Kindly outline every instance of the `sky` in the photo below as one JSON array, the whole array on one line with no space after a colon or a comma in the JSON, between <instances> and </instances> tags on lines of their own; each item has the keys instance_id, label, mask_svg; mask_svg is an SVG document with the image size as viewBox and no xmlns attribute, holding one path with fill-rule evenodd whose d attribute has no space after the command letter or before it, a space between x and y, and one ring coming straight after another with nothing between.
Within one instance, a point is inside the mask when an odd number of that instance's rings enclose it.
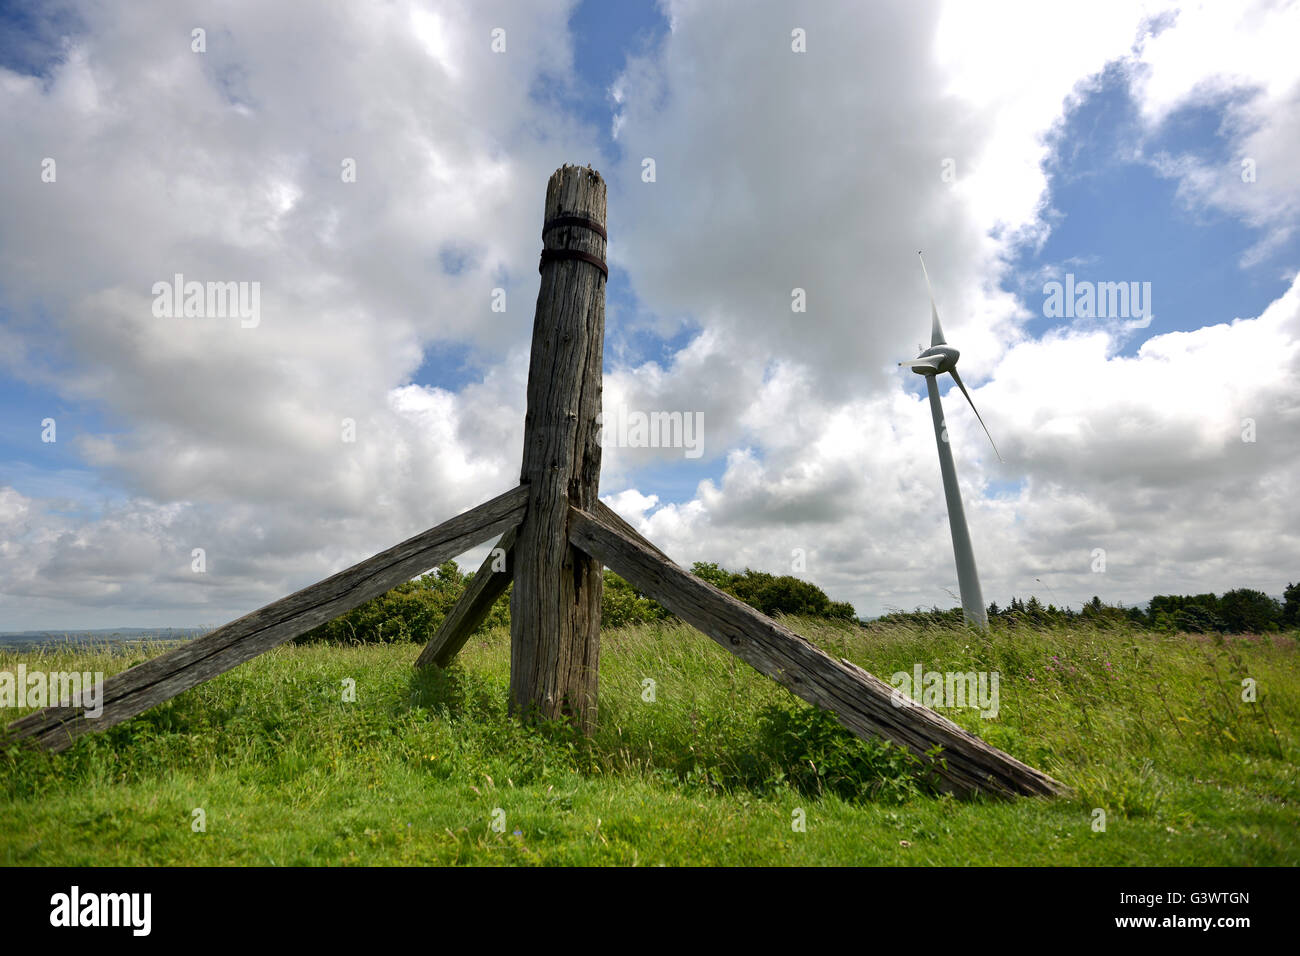
<instances>
[{"instance_id":1,"label":"sky","mask_svg":"<svg viewBox=\"0 0 1300 956\"><path fill-rule=\"evenodd\" d=\"M0 630L218 626L434 525L517 484L545 182L562 163L594 166L610 191L604 414L681 412L703 423L698 448L606 446L601 497L676 560L798 574L868 615L956 603L956 573L924 380L897 366L928 341L929 303L916 252L923 249L944 329L1001 460L958 391L943 386L946 419L986 601L1143 603L1152 595L1258 588L1276 596L1300 575L1300 57L1300 4L908 2L733 5L701 2L394 2L372 5L62 0L0 5ZM177 276L246 290L245 311L185 316L159 292ZM1051 288L1134 284L1128 308L1055 309ZM459 558L477 567L487 544Z\"/></svg>"}]
</instances>

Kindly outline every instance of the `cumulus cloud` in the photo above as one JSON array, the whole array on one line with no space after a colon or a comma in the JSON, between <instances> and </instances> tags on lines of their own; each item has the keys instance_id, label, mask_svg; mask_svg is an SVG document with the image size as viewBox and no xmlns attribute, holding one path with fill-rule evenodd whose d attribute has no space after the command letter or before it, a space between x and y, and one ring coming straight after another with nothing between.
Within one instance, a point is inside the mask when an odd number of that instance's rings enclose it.
<instances>
[{"instance_id":1,"label":"cumulus cloud","mask_svg":"<svg viewBox=\"0 0 1300 956\"><path fill-rule=\"evenodd\" d=\"M1190 4L1166 16L1170 27L1145 40L1130 66L1135 97L1148 130L1157 130L1172 115L1186 108L1207 107L1223 111L1218 131L1227 143L1227 155L1210 159L1200 155L1157 152L1149 159L1156 169L1178 181L1180 196L1193 208L1209 207L1225 211L1264 231L1264 236L1241 257L1245 267L1261 261L1293 235L1300 211L1300 180L1293 172L1300 145L1300 60L1295 55L1298 30L1294 5L1257 3L1244 5Z\"/></svg>"},{"instance_id":2,"label":"cumulus cloud","mask_svg":"<svg viewBox=\"0 0 1300 956\"><path fill-rule=\"evenodd\" d=\"M952 602L956 584L928 408L917 380L895 367L928 333L928 314L915 249L925 248L949 339L962 350L962 374L1008 461L999 464L959 392L944 398L987 597L1001 599L1047 580L1058 603L1253 584L1277 592L1297 558L1295 505L1297 289L1257 317L1196 316L1206 329L1151 337L1134 357L1119 355L1119 329L1074 327L1034 339L1009 281L1015 251L1046 236L1051 133L1109 62L1128 63L1150 127L1222 76L1247 74L1227 114L1259 162L1261 189L1236 206L1179 156L1187 201L1221 205L1262 230L1284 230L1289 188L1273 170L1294 150L1284 110L1296 87L1280 54L1252 63L1249 29L1229 23L1230 51L1197 65L1201 9L1168 17L1168 4L1009 5L997 18L964 4L747 5L743 18L719 4L666 3L671 30L610 86L617 155L561 107L574 63L565 4L403 4L306 12L253 5L76 5L81 26L45 78L0 71L0 116L12 147L0 153L0 359L13 377L102 411L105 424L78 438L78 455L114 492L68 504L0 479L0 612L8 626L220 623L448 517L517 482L543 182L560 163L591 160L610 181L610 252L656 332L688 331L684 344L654 363L610 359L605 406L703 413L704 456L688 463L677 449L606 448L602 484L607 500L676 558L787 571L798 548L810 578L863 612ZM260 281L262 321L155 318L150 287L178 272L191 279ZM483 376L458 390L410 383L430 346L451 342L472 350ZM649 477L672 468L694 491L670 496ZM45 156L58 160L57 184L34 179ZM206 548L210 573L190 572L191 548ZM193 26L206 26L208 53L190 52ZM506 28L508 53L491 53L490 30ZM806 30L807 53L790 50L791 28ZM1093 548L1109 554L1106 574L1091 573ZM495 287L508 294L506 313L489 311ZM1254 418L1258 441L1242 442L1243 418ZM357 160L355 184L339 177L346 158ZM656 160L656 181L642 182L644 158ZM791 311L793 289L806 294L807 312ZM356 442L341 441L343 419L355 421Z\"/></svg>"},{"instance_id":3,"label":"cumulus cloud","mask_svg":"<svg viewBox=\"0 0 1300 956\"><path fill-rule=\"evenodd\" d=\"M1223 58L1203 60L1204 8L1171 16L1169 5L1010 5L996 18L969 4L924 9L903 25L888 8L800 12L810 52L792 57L782 47L792 20L780 7L758 11L742 26L708 5L673 4L675 29L656 56L632 63L622 83L628 157L672 156L670 172L628 194L638 218L664 226L631 238L638 293L660 313L684 312L699 301L705 332L666 369L651 364L615 377L620 401L705 408L726 470L681 504L627 492L609 500L677 557L789 571L797 548L809 576L869 614L891 606L950 605L956 583L930 422L923 396L901 390L891 358L906 357L928 328L912 248L927 245L949 340L962 348L964 378L987 383L972 392L1008 458L997 463L959 392L945 399L967 508L988 597L1036 592L1045 600L1078 603L1095 594L1135 602L1161 591L1199 591L1251 584L1279 593L1298 558L1290 475L1296 471L1295 288L1257 319L1193 316L1208 328L1150 338L1134 358L1120 357L1126 328L1086 322L1039 340L1023 335L1024 312L999 289L1015 249L1041 241L1051 228L1044 163L1067 110L1095 88L1102 68L1116 62L1143 81L1136 91L1150 125L1229 70ZM1290 120L1276 107L1294 92L1292 57L1249 62L1254 27L1223 45L1266 92L1251 108L1260 141L1285 140ZM842 52L872 36L890 36L853 70L843 69ZM808 286L809 315L788 315L791 285ZM1248 417L1263 429L1254 443L1241 440ZM1109 555L1104 575L1093 572L1098 547ZM956 181L939 178L943 159L952 158ZM1271 28L1294 39L1295 32L1270 13Z\"/></svg>"},{"instance_id":4,"label":"cumulus cloud","mask_svg":"<svg viewBox=\"0 0 1300 956\"><path fill-rule=\"evenodd\" d=\"M1300 442L1300 287L1299 282L1259 317L1151 337L1132 358L1120 355L1116 332L1066 331L1016 345L973 397L1001 444L1006 463L998 462L957 389L945 395L945 409L987 599L1004 601L1014 593L1075 605L1097 594L1134 604L1160 592L1199 592L1253 584L1278 594L1286 580L1295 580L1300 549ZM731 452L720 482L705 481L690 502L665 504L630 490L610 497L608 502L682 563L730 555L731 563L790 573L798 555L808 577L864 610L950 604L956 581L927 400L898 391L834 406L818 397L814 381L787 373L753 397L742 417L754 421L757 447ZM1097 573L1096 549L1105 551L1104 571Z\"/></svg>"},{"instance_id":5,"label":"cumulus cloud","mask_svg":"<svg viewBox=\"0 0 1300 956\"><path fill-rule=\"evenodd\" d=\"M565 88L572 62L566 5L399 4L325 12L236 2L217 9L191 4L80 4L60 57L41 77L0 70L0 113L10 146L0 154L0 286L4 293L3 362L9 375L101 411L109 428L64 430L84 461L117 490L111 508L70 524L39 498L23 500L44 532L18 535L9 581L28 574L72 605L103 600L97 567L114 566L126 615L169 603L167 576L191 544L209 548L211 571L191 581L177 604L215 604L214 615L241 612L500 492L516 482L542 198L539 187L555 167L576 157L599 159L595 134L561 112L538 124L537 84ZM251 329L230 317L159 318L152 309L154 284L180 274L189 280L260 283L260 321ZM484 356L483 380L456 391L409 384L429 347L452 341ZM8 624L35 617L18 587L3 605ZM491 30L506 30L507 53L491 52ZM206 53L190 48L194 27L206 29ZM506 312L490 311L495 287L506 291ZM46 157L54 160L55 182L38 180ZM355 423L356 442L344 442L345 419ZM355 182L344 181L347 161L355 161Z\"/></svg>"}]
</instances>

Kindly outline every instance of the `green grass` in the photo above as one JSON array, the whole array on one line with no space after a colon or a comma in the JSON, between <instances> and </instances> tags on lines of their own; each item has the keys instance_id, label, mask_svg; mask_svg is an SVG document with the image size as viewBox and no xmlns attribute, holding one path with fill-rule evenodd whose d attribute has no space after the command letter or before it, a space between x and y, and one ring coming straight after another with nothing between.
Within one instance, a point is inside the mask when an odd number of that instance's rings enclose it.
<instances>
[{"instance_id":1,"label":"green grass","mask_svg":"<svg viewBox=\"0 0 1300 956\"><path fill-rule=\"evenodd\" d=\"M414 646L284 646L106 733L89 735L62 755L11 749L0 754L0 863L7 865L454 864L1294 865L1300 862L1300 771L1296 771L1300 694L1295 638L1215 641L1122 630L996 631L984 639L961 630L862 630L807 621L785 622L837 656L847 657L886 679L897 670L996 671L1000 674L999 716L989 721L973 710L945 710L958 723L1076 789L1071 799L961 802L932 793L908 756L890 746L859 741L689 628L671 625L614 630L603 635L598 731L586 740L559 726L525 727L507 717L508 635L499 630L471 643L448 672L417 676ZM143 657L61 649L21 654L0 652L0 669L117 671ZM1240 700L1244 677L1257 681L1258 702ZM345 678L356 680L356 702L342 701ZM206 832L192 832L194 808L206 813ZM655 702L643 701L644 679L655 680ZM1092 827L1097 808L1107 813L1104 833ZM504 833L492 829L495 810L504 812ZM802 809L807 832L791 828Z\"/></svg>"}]
</instances>

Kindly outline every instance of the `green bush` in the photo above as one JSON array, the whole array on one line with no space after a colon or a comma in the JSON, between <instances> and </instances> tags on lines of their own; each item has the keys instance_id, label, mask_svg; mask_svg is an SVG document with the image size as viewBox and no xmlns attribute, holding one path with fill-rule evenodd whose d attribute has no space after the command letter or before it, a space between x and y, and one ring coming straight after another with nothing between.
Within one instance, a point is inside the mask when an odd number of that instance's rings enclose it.
<instances>
[{"instance_id":1,"label":"green bush","mask_svg":"<svg viewBox=\"0 0 1300 956\"><path fill-rule=\"evenodd\" d=\"M778 576L746 568L742 573L730 572L714 563L695 562L692 573L767 615L774 616L781 614L851 621L856 617L852 604L831 601L822 589L811 583L791 575Z\"/></svg>"},{"instance_id":2,"label":"green bush","mask_svg":"<svg viewBox=\"0 0 1300 956\"><path fill-rule=\"evenodd\" d=\"M662 605L642 595L625 580L607 568L604 572L602 604L602 628L615 628L668 620L674 618Z\"/></svg>"}]
</instances>

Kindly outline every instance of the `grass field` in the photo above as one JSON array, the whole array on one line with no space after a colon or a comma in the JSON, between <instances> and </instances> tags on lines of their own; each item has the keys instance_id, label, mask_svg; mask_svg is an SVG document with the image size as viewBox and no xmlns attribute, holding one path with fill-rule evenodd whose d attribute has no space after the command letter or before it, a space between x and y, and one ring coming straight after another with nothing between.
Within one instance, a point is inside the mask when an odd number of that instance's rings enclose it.
<instances>
[{"instance_id":1,"label":"grass field","mask_svg":"<svg viewBox=\"0 0 1300 956\"><path fill-rule=\"evenodd\" d=\"M414 645L285 646L57 756L10 748L0 756L0 863L8 865L598 864L667 865L1295 865L1300 862L1300 670L1295 636L1228 640L1116 630L995 631L984 638L962 631L866 630L789 619L786 623L829 651L886 678L900 670L998 672L999 714L984 720L975 709L943 710L954 721L1076 789L1071 799L961 802L933 793L911 759L893 747L862 742L684 625L620 629L603 635L598 732L590 739L576 738L560 726L525 728L507 717L508 634L499 630L471 643L448 672L417 677ZM144 657L79 650L0 653L0 669L117 671ZM1242 701L1244 678L1255 681L1257 701ZM343 701L346 680L355 680L356 702Z\"/></svg>"}]
</instances>

